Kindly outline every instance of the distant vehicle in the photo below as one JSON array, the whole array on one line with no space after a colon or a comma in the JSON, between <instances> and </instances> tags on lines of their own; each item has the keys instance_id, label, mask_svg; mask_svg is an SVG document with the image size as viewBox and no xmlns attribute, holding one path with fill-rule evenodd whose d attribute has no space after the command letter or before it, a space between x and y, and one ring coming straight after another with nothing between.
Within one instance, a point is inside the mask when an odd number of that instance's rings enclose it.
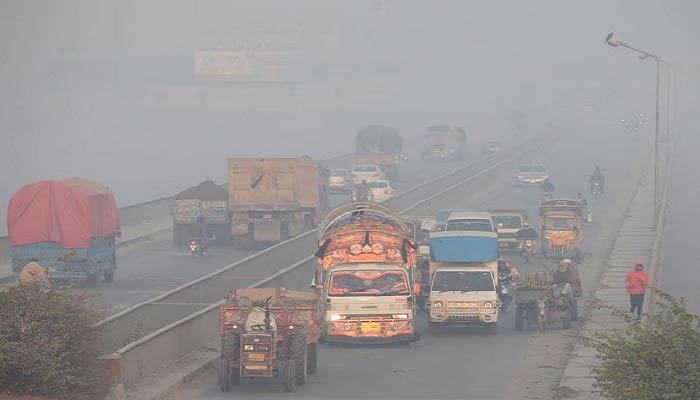
<instances>
[{"instance_id":1,"label":"distant vehicle","mask_svg":"<svg viewBox=\"0 0 700 400\"><path fill-rule=\"evenodd\" d=\"M540 186L544 184L545 180L549 178L549 174L547 170L544 165L540 164L524 164L516 171L516 180L518 185L523 186Z\"/></svg>"},{"instance_id":2,"label":"distant vehicle","mask_svg":"<svg viewBox=\"0 0 700 400\"><path fill-rule=\"evenodd\" d=\"M217 185L213 181L207 180L174 196L173 204L171 212L173 219L173 243L177 245L186 244L196 220L201 217L207 231L214 232L223 242L228 243L231 237L231 219L228 207L228 190L224 187Z\"/></svg>"},{"instance_id":3,"label":"distant vehicle","mask_svg":"<svg viewBox=\"0 0 700 400\"><path fill-rule=\"evenodd\" d=\"M357 165L352 169L351 174L352 182L356 185L358 185L364 180L368 182L372 181L383 180L385 179L385 175L379 166L375 165Z\"/></svg>"},{"instance_id":4,"label":"distant vehicle","mask_svg":"<svg viewBox=\"0 0 700 400\"><path fill-rule=\"evenodd\" d=\"M489 154L499 152L503 149L499 141L488 141L483 144L482 153L483 154Z\"/></svg>"},{"instance_id":5,"label":"distant vehicle","mask_svg":"<svg viewBox=\"0 0 700 400\"><path fill-rule=\"evenodd\" d=\"M491 209L489 211L492 217L492 220L498 231L498 243L499 249L505 249L513 251L517 251L520 250L520 243L516 237L516 233L522 229L527 221L527 212L523 209Z\"/></svg>"},{"instance_id":6,"label":"distant vehicle","mask_svg":"<svg viewBox=\"0 0 700 400\"><path fill-rule=\"evenodd\" d=\"M372 197L372 201L380 203L389 199L395 196L395 189L393 189L390 182L386 180L382 180L378 181L369 181L368 183Z\"/></svg>"},{"instance_id":7,"label":"distant vehicle","mask_svg":"<svg viewBox=\"0 0 700 400\"><path fill-rule=\"evenodd\" d=\"M353 188L353 183L350 174L349 170L345 169L331 169L329 173L329 182L328 186L330 192L348 193L352 192Z\"/></svg>"},{"instance_id":8,"label":"distant vehicle","mask_svg":"<svg viewBox=\"0 0 700 400\"><path fill-rule=\"evenodd\" d=\"M450 214L446 224L445 231L457 231L464 232L462 231L483 232L496 232L491 218L491 214L487 212L467 212L464 211L460 212L454 212Z\"/></svg>"},{"instance_id":9,"label":"distant vehicle","mask_svg":"<svg viewBox=\"0 0 700 400\"><path fill-rule=\"evenodd\" d=\"M402 137L396 130L390 127L381 125L372 125L362 128L356 136L355 164L359 165L364 164L378 165L384 173L387 179L396 182L399 177L399 171L400 163L404 155L402 152Z\"/></svg>"},{"instance_id":10,"label":"distant vehicle","mask_svg":"<svg viewBox=\"0 0 700 400\"><path fill-rule=\"evenodd\" d=\"M466 158L467 140L466 132L462 128L456 127L454 128L444 125L429 127L425 136L425 140L422 152L422 157L424 160L437 161L460 160Z\"/></svg>"},{"instance_id":11,"label":"distant vehicle","mask_svg":"<svg viewBox=\"0 0 700 400\"><path fill-rule=\"evenodd\" d=\"M464 211L466 210L460 209L446 209L438 212L435 217L435 224L432 230L435 231L444 231L446 223L449 218L451 213Z\"/></svg>"}]
</instances>

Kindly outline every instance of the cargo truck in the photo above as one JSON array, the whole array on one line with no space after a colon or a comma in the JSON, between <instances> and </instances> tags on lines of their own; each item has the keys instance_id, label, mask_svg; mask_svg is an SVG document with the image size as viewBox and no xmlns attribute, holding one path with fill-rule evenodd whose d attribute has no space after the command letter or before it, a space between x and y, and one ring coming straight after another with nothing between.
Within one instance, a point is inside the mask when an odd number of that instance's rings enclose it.
<instances>
[{"instance_id":1,"label":"cargo truck","mask_svg":"<svg viewBox=\"0 0 700 400\"><path fill-rule=\"evenodd\" d=\"M359 343L383 343L415 341L419 338L414 324L416 294L421 290L413 285L416 259L415 245L412 241L412 233L404 221L385 207L371 203L352 203L333 210L324 220L320 227L319 248L316 254L320 266L312 286L321 291L324 320L322 334L325 341L332 342Z\"/></svg>"},{"instance_id":2,"label":"cargo truck","mask_svg":"<svg viewBox=\"0 0 700 400\"><path fill-rule=\"evenodd\" d=\"M228 197L228 189L207 180L174 196L172 211L173 221L173 242L177 245L187 244L193 226L198 218L202 218L208 232L213 234L218 242L229 242L231 233L230 216L227 205Z\"/></svg>"},{"instance_id":3,"label":"cargo truck","mask_svg":"<svg viewBox=\"0 0 700 400\"><path fill-rule=\"evenodd\" d=\"M429 161L444 161L461 160L467 157L467 138L466 133L462 128L456 127L451 127L443 125L429 127L425 135L424 144L422 152L422 159Z\"/></svg>"},{"instance_id":4,"label":"cargo truck","mask_svg":"<svg viewBox=\"0 0 700 400\"><path fill-rule=\"evenodd\" d=\"M394 129L387 126L379 125L370 125L362 129L357 133L356 138L355 165L377 165L382 169L388 180L395 182L399 180L399 172L402 155L402 139L400 134Z\"/></svg>"},{"instance_id":5,"label":"cargo truck","mask_svg":"<svg viewBox=\"0 0 700 400\"><path fill-rule=\"evenodd\" d=\"M229 192L228 208L232 217L231 228L234 244L240 248L250 248L265 243L281 242L315 227L327 209L328 201L327 186L328 172L318 162L307 157L299 158L233 158L228 160Z\"/></svg>"},{"instance_id":6,"label":"cargo truck","mask_svg":"<svg viewBox=\"0 0 700 400\"><path fill-rule=\"evenodd\" d=\"M13 195L8 206L7 222L9 237L12 249L12 270L15 275L19 275L26 264L36 259L42 267L48 268L48 278L52 281L77 281L96 285L102 280L109 282L113 280L116 267L116 239L120 234L118 210L112 192L106 187L94 182L78 178L68 178L61 180L48 180L26 185Z\"/></svg>"},{"instance_id":7,"label":"cargo truck","mask_svg":"<svg viewBox=\"0 0 700 400\"><path fill-rule=\"evenodd\" d=\"M493 232L477 231L448 231L444 232L431 232L430 247L430 276L431 284L428 304L429 312L429 327L434 328L446 325L470 325L487 327L492 330L496 329L499 316L499 305L497 289L498 283L498 254L497 234Z\"/></svg>"}]
</instances>

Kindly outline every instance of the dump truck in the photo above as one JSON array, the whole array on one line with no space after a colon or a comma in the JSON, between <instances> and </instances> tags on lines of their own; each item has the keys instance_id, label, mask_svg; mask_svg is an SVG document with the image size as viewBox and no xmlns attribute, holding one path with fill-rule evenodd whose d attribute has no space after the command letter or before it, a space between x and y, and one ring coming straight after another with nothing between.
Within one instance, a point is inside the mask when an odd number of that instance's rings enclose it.
<instances>
[{"instance_id":1,"label":"dump truck","mask_svg":"<svg viewBox=\"0 0 700 400\"><path fill-rule=\"evenodd\" d=\"M322 336L328 342L363 343L379 343L406 342L418 340L414 320L416 295L421 291L414 283L416 254L411 231L403 219L385 207L372 203L352 203L331 211L321 224L319 231L319 248L316 254L319 267L312 286L321 292L324 317Z\"/></svg>"},{"instance_id":2,"label":"dump truck","mask_svg":"<svg viewBox=\"0 0 700 400\"><path fill-rule=\"evenodd\" d=\"M388 180L395 182L399 180L399 172L402 155L402 139L400 134L394 129L390 127L381 125L371 125L361 129L356 136L355 165L377 165L382 169Z\"/></svg>"},{"instance_id":3,"label":"dump truck","mask_svg":"<svg viewBox=\"0 0 700 400\"><path fill-rule=\"evenodd\" d=\"M328 207L327 178L327 169L321 167L318 162L307 157L299 158L233 158L228 160L229 192L228 208L232 217L231 228L234 244L240 248L252 248L261 243L273 243L287 240L317 226Z\"/></svg>"},{"instance_id":4,"label":"dump truck","mask_svg":"<svg viewBox=\"0 0 700 400\"><path fill-rule=\"evenodd\" d=\"M483 326L495 331L499 317L499 303L497 290L498 282L498 253L497 234L493 232L475 231L444 231L446 232L431 232L430 245L430 292L428 304L429 314L429 327L434 328L445 325L470 325Z\"/></svg>"},{"instance_id":5,"label":"dump truck","mask_svg":"<svg viewBox=\"0 0 700 400\"><path fill-rule=\"evenodd\" d=\"M199 218L206 227L207 231L213 234L218 242L227 242L231 236L230 217L227 204L228 200L228 189L207 180L174 196L172 208L173 224L173 242L177 245L186 244L191 234L192 228Z\"/></svg>"},{"instance_id":6,"label":"dump truck","mask_svg":"<svg viewBox=\"0 0 700 400\"><path fill-rule=\"evenodd\" d=\"M68 178L60 180L47 180L30 184L23 187L12 196L8 207L7 222L9 237L12 249L12 271L17 277L28 263L35 260L43 267L48 269L48 278L52 281L75 281L97 285L103 280L110 283L113 279L117 265L116 258L116 240L120 235L120 230L118 210L112 193L106 186L80 178Z\"/></svg>"},{"instance_id":7,"label":"dump truck","mask_svg":"<svg viewBox=\"0 0 700 400\"><path fill-rule=\"evenodd\" d=\"M422 153L423 160L432 161L444 161L461 160L467 157L467 136L465 130L459 127L450 127L445 125L429 126L425 135Z\"/></svg>"},{"instance_id":8,"label":"dump truck","mask_svg":"<svg viewBox=\"0 0 700 400\"><path fill-rule=\"evenodd\" d=\"M227 392L243 378L262 380L275 378L282 381L285 392L293 392L296 385L306 384L307 374L315 373L317 369L317 346L320 329L320 311L319 296L313 293L287 290L283 288L248 288L231 291L220 307L220 324L221 346L219 374L219 386L221 391Z\"/></svg>"}]
</instances>

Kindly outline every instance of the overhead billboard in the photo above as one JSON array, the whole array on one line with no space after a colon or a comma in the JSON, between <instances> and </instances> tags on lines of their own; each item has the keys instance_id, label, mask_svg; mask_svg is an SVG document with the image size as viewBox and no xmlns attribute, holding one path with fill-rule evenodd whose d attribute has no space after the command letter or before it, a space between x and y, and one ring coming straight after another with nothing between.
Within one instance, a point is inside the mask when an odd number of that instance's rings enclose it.
<instances>
[{"instance_id":1,"label":"overhead billboard","mask_svg":"<svg viewBox=\"0 0 700 400\"><path fill-rule=\"evenodd\" d=\"M299 69L293 67L298 56L296 52L285 51L255 50L196 50L193 57L194 61L194 75L200 79L212 79L236 81L279 82L298 81L301 75Z\"/></svg>"}]
</instances>

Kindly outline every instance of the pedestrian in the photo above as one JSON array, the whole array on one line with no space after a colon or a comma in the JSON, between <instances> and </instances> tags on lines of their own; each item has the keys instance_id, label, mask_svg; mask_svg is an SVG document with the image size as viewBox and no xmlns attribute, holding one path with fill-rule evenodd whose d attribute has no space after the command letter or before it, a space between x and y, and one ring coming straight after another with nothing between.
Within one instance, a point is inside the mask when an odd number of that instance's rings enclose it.
<instances>
[{"instance_id":1,"label":"pedestrian","mask_svg":"<svg viewBox=\"0 0 700 400\"><path fill-rule=\"evenodd\" d=\"M631 303L630 313L633 314L636 310L637 316L637 320L641 320L642 306L643 306L645 290L649 284L649 277L641 262L637 262L632 270L627 275L625 281L627 292L630 296L630 305Z\"/></svg>"}]
</instances>

